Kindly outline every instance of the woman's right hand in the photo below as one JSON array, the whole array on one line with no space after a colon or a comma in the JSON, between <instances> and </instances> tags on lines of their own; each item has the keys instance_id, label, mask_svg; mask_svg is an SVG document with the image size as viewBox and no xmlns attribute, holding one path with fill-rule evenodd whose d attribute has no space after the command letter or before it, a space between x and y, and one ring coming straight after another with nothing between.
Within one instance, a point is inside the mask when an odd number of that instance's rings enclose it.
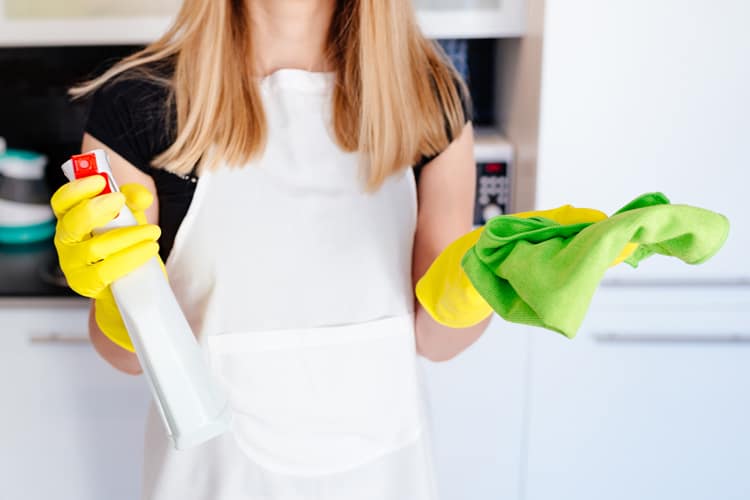
<instances>
[{"instance_id":1,"label":"woman's right hand","mask_svg":"<svg viewBox=\"0 0 750 500\"><path fill-rule=\"evenodd\" d=\"M111 193L99 196L105 185L104 179L97 175L69 182L56 191L51 200L51 206L58 220L54 241L61 267L71 289L80 295L94 299L96 323L105 335L117 345L132 352L133 347L110 290L109 285L158 255L159 226L147 224L143 213L153 201L151 193L144 187L138 184L128 184L121 186L121 193ZM140 223L135 226L113 229L101 234L93 235L93 230L111 222L126 204Z\"/></svg>"}]
</instances>

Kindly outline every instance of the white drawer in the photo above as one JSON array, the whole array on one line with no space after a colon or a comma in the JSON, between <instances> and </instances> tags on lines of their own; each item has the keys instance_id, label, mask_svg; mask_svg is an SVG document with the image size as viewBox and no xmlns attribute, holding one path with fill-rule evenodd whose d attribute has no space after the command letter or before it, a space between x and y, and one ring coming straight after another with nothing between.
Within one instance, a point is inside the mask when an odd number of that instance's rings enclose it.
<instances>
[{"instance_id":1,"label":"white drawer","mask_svg":"<svg viewBox=\"0 0 750 500\"><path fill-rule=\"evenodd\" d=\"M670 342L705 343L750 342L750 287L742 286L605 286L600 288L594 298L579 335L594 341L605 342Z\"/></svg>"},{"instance_id":2,"label":"white drawer","mask_svg":"<svg viewBox=\"0 0 750 500\"><path fill-rule=\"evenodd\" d=\"M0 468L6 478L3 482L3 496L9 498L42 499L46 498L88 500L137 498L139 494L143 440L143 427L149 396L145 380L118 372L99 357L89 342L87 333L88 303L80 301L69 305L11 307L0 303L0 320L3 346L0 352L0 391L6 400L0 421L0 442L4 443L0 457Z\"/></svg>"},{"instance_id":3,"label":"white drawer","mask_svg":"<svg viewBox=\"0 0 750 500\"><path fill-rule=\"evenodd\" d=\"M624 500L638 498L701 500L708 498L745 499L750 488L746 465L750 459L750 433L746 432L750 413L750 307L747 290L740 287L604 287L599 290L582 328L572 341L552 332L535 329L532 338L529 405L527 488L529 500L553 498Z\"/></svg>"}]
</instances>

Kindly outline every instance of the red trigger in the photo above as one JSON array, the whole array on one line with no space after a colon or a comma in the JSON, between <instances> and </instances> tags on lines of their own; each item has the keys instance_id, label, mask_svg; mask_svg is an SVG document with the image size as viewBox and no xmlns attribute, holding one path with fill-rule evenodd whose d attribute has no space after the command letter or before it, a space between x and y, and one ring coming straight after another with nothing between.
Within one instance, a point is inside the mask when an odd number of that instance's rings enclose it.
<instances>
[{"instance_id":1,"label":"red trigger","mask_svg":"<svg viewBox=\"0 0 750 500\"><path fill-rule=\"evenodd\" d=\"M84 153L86 154L74 155L71 157L75 178L79 179L95 175L99 175L103 177L106 183L104 189L98 194L104 194L111 193L111 182L108 175L105 173L98 172L96 158L95 154L91 153Z\"/></svg>"}]
</instances>

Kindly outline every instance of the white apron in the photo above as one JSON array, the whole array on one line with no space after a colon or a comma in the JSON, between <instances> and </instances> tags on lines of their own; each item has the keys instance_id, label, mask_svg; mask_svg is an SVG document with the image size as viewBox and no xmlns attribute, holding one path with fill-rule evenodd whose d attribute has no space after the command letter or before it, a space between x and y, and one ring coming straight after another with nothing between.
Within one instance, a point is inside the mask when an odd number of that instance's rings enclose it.
<instances>
[{"instance_id":1,"label":"white apron","mask_svg":"<svg viewBox=\"0 0 750 500\"><path fill-rule=\"evenodd\" d=\"M422 384L415 351L411 265L417 206L414 177L408 169L388 179L375 194L363 193L356 155L340 151L329 130L333 75L285 69L262 79L261 88L268 124L268 144L261 158L241 169L221 168L202 175L167 262L169 279L215 374L227 393L233 412L231 432L190 450L173 451L153 403L147 421L143 499L150 500L433 500L437 497Z\"/></svg>"}]
</instances>

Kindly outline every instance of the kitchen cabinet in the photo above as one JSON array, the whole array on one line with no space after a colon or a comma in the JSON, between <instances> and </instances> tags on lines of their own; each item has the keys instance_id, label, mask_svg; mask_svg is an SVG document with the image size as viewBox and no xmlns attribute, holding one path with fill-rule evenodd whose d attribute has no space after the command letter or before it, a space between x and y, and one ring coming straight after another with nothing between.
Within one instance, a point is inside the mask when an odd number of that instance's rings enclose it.
<instances>
[{"instance_id":1,"label":"kitchen cabinet","mask_svg":"<svg viewBox=\"0 0 750 500\"><path fill-rule=\"evenodd\" d=\"M591 0L553 0L546 3L536 198L537 206L546 208L567 203L598 208L610 214L639 194L652 191L663 191L674 203L687 203L723 213L731 220L730 235L723 249L714 259L697 267L687 266L677 259L656 258L645 261L637 271L621 265L609 272L607 279L677 281L750 281L747 249L750 245L750 221L746 204L749 181L747 142L750 123L750 74L745 63L750 47L746 21L750 16L750 3L737 0L686 3L678 0L615 2Z\"/></svg>"},{"instance_id":2,"label":"kitchen cabinet","mask_svg":"<svg viewBox=\"0 0 750 500\"><path fill-rule=\"evenodd\" d=\"M54 499L59 500L131 500L139 497L145 416L150 395L144 379L117 372L96 354L87 337L88 303L78 299L47 301L43 299L28 301L4 299L0 304L0 320L3 348L0 354L0 391L5 401L0 419L0 468L2 480L2 498L34 500Z\"/></svg>"},{"instance_id":3,"label":"kitchen cabinet","mask_svg":"<svg viewBox=\"0 0 750 500\"><path fill-rule=\"evenodd\" d=\"M526 500L570 499L583 500L659 500L663 499L702 500L713 498L740 500L750 498L750 476L746 473L750 457L750 362L750 288L692 288L629 287L600 289L576 340L571 341L550 332L534 332L529 395L528 460L525 480Z\"/></svg>"},{"instance_id":4,"label":"kitchen cabinet","mask_svg":"<svg viewBox=\"0 0 750 500\"><path fill-rule=\"evenodd\" d=\"M487 330L479 340L466 351L450 361L437 363L424 362L431 414L433 419L436 463L442 500L511 500L520 498L521 458L525 414L528 343L528 330L525 326L510 324L495 315Z\"/></svg>"},{"instance_id":5,"label":"kitchen cabinet","mask_svg":"<svg viewBox=\"0 0 750 500\"><path fill-rule=\"evenodd\" d=\"M154 40L166 31L179 6L179 0L136 0L128 2L113 0L74 0L63 2L56 0L0 0L0 46L79 45L108 45L145 44ZM426 35L433 38L486 38L517 37L523 35L525 23L525 0L416 0L418 22Z\"/></svg>"},{"instance_id":6,"label":"kitchen cabinet","mask_svg":"<svg viewBox=\"0 0 750 500\"><path fill-rule=\"evenodd\" d=\"M524 499L626 500L750 499L747 465L750 461L750 276L746 250L750 242L750 222L744 202L750 177L747 172L747 131L750 127L750 75L744 63L750 44L744 20L750 15L750 3L733 0L715 2L552 0L545 3L543 37L536 172L535 208L550 208L568 203L612 212L643 192L662 191L674 202L701 206L727 215L732 226L725 247L709 262L693 267L673 258L654 256L635 269L623 264L608 271L577 337L571 341L542 329L532 332L530 348L529 411L523 483Z\"/></svg>"},{"instance_id":7,"label":"kitchen cabinet","mask_svg":"<svg viewBox=\"0 0 750 500\"><path fill-rule=\"evenodd\" d=\"M50 45L54 46L112 44L143 44L154 40L167 29L172 17L177 11L179 0L138 0L123 2L116 0L70 0L63 2L56 0L0 0L0 46L31 46Z\"/></svg>"},{"instance_id":8,"label":"kitchen cabinet","mask_svg":"<svg viewBox=\"0 0 750 500\"><path fill-rule=\"evenodd\" d=\"M51 19L84 18L88 17L105 18L118 16L129 17L152 15L168 15L179 6L179 0L131 0L124 2L117 0L67 0L64 4L56 0L35 0L31 2L24 0L4 0L4 9L7 19Z\"/></svg>"},{"instance_id":9,"label":"kitchen cabinet","mask_svg":"<svg viewBox=\"0 0 750 500\"><path fill-rule=\"evenodd\" d=\"M419 22L422 30L428 36L434 38L494 38L517 37L522 36L525 30L526 14L526 0L414 0Z\"/></svg>"}]
</instances>

